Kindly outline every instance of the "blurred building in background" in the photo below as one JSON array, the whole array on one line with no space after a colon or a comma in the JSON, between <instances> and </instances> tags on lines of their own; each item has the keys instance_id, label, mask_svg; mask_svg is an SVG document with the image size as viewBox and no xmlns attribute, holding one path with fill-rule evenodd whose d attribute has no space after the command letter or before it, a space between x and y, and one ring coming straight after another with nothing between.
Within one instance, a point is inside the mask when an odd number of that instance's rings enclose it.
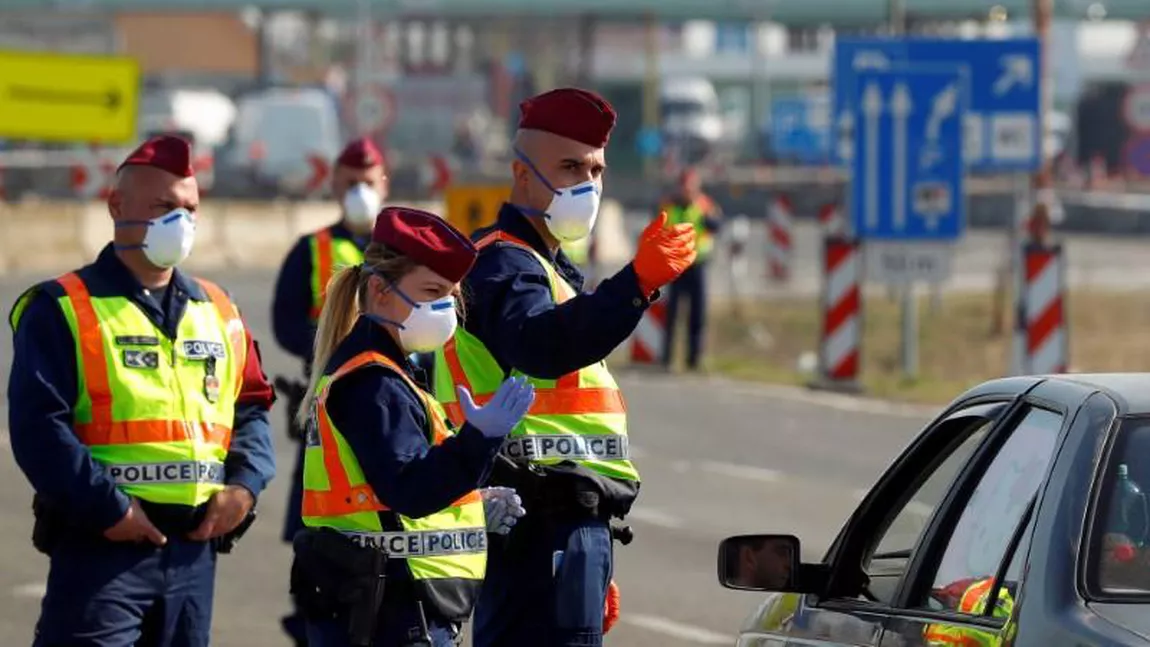
<instances>
[{"instance_id":1,"label":"blurred building in background","mask_svg":"<svg viewBox=\"0 0 1150 647\"><path fill-rule=\"evenodd\" d=\"M437 191L446 173L498 173L506 164L518 101L542 88L578 83L599 90L620 109L619 127L612 141L612 174L627 179L653 167L669 175L687 162L723 168L754 166L824 166L831 146L826 80L836 34L880 32L884 17L840 26L818 22L783 24L764 11L744 20L659 20L507 14L478 17L405 9L401 14L375 15L369 3L332 3L329 11L193 11L185 1L169 12L140 12L61 9L0 12L0 49L129 55L139 60L144 76L138 119L138 137L162 131L177 131L195 140L205 184L218 196L303 198L323 194L323 167L348 137L369 134L386 152L396 195L418 197ZM1092 3L1084 17L1056 20L1052 48L1057 111L1047 143L1063 183L1137 182L1150 174L1150 43L1145 24L1107 19L1103 3ZM81 189L68 153L92 167L123 152L75 143L68 146L5 140L0 143L0 165L6 196L91 194L92 172ZM911 33L995 37L1029 33L1029 22L985 9L963 21L908 15Z\"/></svg>"}]
</instances>

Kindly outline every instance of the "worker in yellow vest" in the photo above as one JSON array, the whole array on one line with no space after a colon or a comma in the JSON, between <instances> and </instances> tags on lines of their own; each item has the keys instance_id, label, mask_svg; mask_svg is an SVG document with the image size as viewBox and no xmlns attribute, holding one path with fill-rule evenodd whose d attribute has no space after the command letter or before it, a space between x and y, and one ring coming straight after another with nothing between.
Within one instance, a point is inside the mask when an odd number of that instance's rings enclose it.
<instances>
[{"instance_id":1,"label":"worker in yellow vest","mask_svg":"<svg viewBox=\"0 0 1150 647\"><path fill-rule=\"evenodd\" d=\"M680 306L684 300L688 302L688 344L687 367L691 370L698 370L706 332L707 286L707 265L714 247L714 235L719 230L721 213L717 205L703 193L699 176L693 168L688 168L680 174L677 194L661 204L659 210L668 214L668 225L687 224L695 229L697 244L697 256L694 264L670 285L668 298L666 326L662 359L665 366L670 367Z\"/></svg>"},{"instance_id":2,"label":"worker in yellow vest","mask_svg":"<svg viewBox=\"0 0 1150 647\"><path fill-rule=\"evenodd\" d=\"M8 394L12 454L35 490L33 544L50 557L50 571L33 645L173 645L208 646L217 553L228 552L254 519L253 505L274 474L274 458L267 414L275 396L261 369L257 348L235 305L220 287L176 270L193 249L199 198L187 141L165 135L146 141L120 165L108 203L115 235L93 264L34 286L19 297L9 317L15 340Z\"/></svg>"},{"instance_id":3,"label":"worker in yellow vest","mask_svg":"<svg viewBox=\"0 0 1150 647\"><path fill-rule=\"evenodd\" d=\"M465 421L453 431L440 405L413 380L408 354L439 349L455 333L459 282L475 262L476 250L469 240L444 220L428 212L390 207L380 213L363 263L339 271L332 282L317 333L315 366L300 416L307 429L302 512L306 529L295 536L292 589L306 620L309 646L444 647L456 645L461 623L469 617L485 573L487 532L506 533L525 512L513 490L501 487L481 490L503 440L532 404L535 389L522 378L507 379L490 402L479 408L464 388L460 389Z\"/></svg>"},{"instance_id":4,"label":"worker in yellow vest","mask_svg":"<svg viewBox=\"0 0 1150 647\"><path fill-rule=\"evenodd\" d=\"M942 622L928 624L924 627L923 636L925 644L935 647L949 647L957 645L968 647L994 647L1012 643L1018 625L1011 619L1014 608L1014 598L1010 590L1013 586L1008 582L997 590L997 598L990 616L1007 620L1003 630L982 629ZM994 577L960 579L941 589L932 591L932 597L947 607L965 615L980 616L985 614L990 595L994 590Z\"/></svg>"},{"instance_id":5,"label":"worker in yellow vest","mask_svg":"<svg viewBox=\"0 0 1150 647\"><path fill-rule=\"evenodd\" d=\"M628 452L627 419L623 397L603 360L633 332L660 287L672 281L694 261L694 230L688 225L665 227L666 216L653 221L642 235L635 260L589 293L582 292L583 276L567 257L560 243L588 237L598 214L607 141L617 119L613 108L595 93L566 87L525 100L514 145L513 182L509 203L503 205L494 226L474 233L480 255L466 283L468 317L464 326L437 356L433 374L436 396L454 421L464 420L464 407L455 394L456 386L467 385L481 402L493 398L506 375L526 376L536 388L536 404L505 444L490 483L517 488L530 512L508 538L490 548L488 577L476 611L475 647L600 645L606 623L616 616L608 604L613 565L611 518L624 518L637 496L640 478Z\"/></svg>"},{"instance_id":6,"label":"worker in yellow vest","mask_svg":"<svg viewBox=\"0 0 1150 647\"><path fill-rule=\"evenodd\" d=\"M328 283L340 268L361 264L375 219L387 197L389 185L381 152L369 138L362 138L350 142L336 159L332 180L332 196L340 206L341 218L339 222L301 237L285 258L278 275L272 306L272 323L276 340L283 349L303 362L304 381L310 374L314 336ZM275 380L276 387L287 400L288 435L299 444L292 476L282 534L283 541L290 543L302 526L300 510L304 448L301 429L291 423L306 392L306 382L278 375ZM282 626L298 647L306 645L302 620L297 610L281 619Z\"/></svg>"}]
</instances>

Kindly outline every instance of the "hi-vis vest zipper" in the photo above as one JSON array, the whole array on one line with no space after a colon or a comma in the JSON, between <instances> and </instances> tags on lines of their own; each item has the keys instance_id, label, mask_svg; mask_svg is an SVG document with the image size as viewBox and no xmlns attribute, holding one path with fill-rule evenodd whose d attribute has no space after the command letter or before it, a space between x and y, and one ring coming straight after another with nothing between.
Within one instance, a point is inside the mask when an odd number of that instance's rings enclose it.
<instances>
[{"instance_id":1,"label":"hi-vis vest zipper","mask_svg":"<svg viewBox=\"0 0 1150 647\"><path fill-rule=\"evenodd\" d=\"M486 570L486 521L479 491L473 491L437 513L415 519L391 512L391 523L381 523L380 512L390 512L367 482L358 461L344 437L331 420L326 408L326 400L331 384L355 370L370 365L379 365L394 371L423 400L429 423L428 438L431 445L438 445L451 435L443 409L415 384L394 362L384 355L368 351L351 358L333 373L322 375L317 385L317 400L307 430L303 480L302 518L305 526L330 528L341 532L361 545L376 547L387 552L391 559L404 559L419 593L449 620L457 620L469 614L478 595Z\"/></svg>"},{"instance_id":2,"label":"hi-vis vest zipper","mask_svg":"<svg viewBox=\"0 0 1150 647\"><path fill-rule=\"evenodd\" d=\"M149 502L197 506L224 488L224 461L230 441L247 348L243 324L233 303L219 287L207 281L198 280L211 302L189 301L175 340L168 339L127 297L92 297L79 274L71 273L56 279L66 294L57 300L75 340L79 396L73 411L75 433L125 493ZM29 291L13 311L11 323L14 330L33 292Z\"/></svg>"},{"instance_id":3,"label":"hi-vis vest zipper","mask_svg":"<svg viewBox=\"0 0 1150 647\"><path fill-rule=\"evenodd\" d=\"M330 228L325 228L310 236L309 243L311 258L311 286L312 301L310 312L310 318L313 323L318 321L326 296L327 287L335 273L341 268L360 264L363 260L363 253L353 241L333 236Z\"/></svg>"},{"instance_id":4,"label":"hi-vis vest zipper","mask_svg":"<svg viewBox=\"0 0 1150 647\"><path fill-rule=\"evenodd\" d=\"M527 416L515 428L501 450L505 456L517 462L550 465L571 461L609 479L627 482L638 482L639 474L629 459L625 400L603 361L553 380L544 380L527 376L536 389L536 398ZM444 348L436 352L434 375L436 397L446 410L450 419L458 425L463 423L463 415L456 396L456 385L466 385L479 405L488 402L506 376L497 361L478 339L460 327ZM492 232L476 244L481 249L499 241L528 250L548 273L554 302L558 304L573 298L576 292L546 260L526 243L503 232ZM516 370L511 375L524 375Z\"/></svg>"}]
</instances>

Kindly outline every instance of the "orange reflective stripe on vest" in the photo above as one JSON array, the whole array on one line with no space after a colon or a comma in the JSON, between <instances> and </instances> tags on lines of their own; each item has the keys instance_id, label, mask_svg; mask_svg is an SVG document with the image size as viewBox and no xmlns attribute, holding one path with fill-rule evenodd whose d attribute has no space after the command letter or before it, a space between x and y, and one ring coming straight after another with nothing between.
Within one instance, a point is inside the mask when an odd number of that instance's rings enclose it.
<instances>
[{"instance_id":1,"label":"orange reflective stripe on vest","mask_svg":"<svg viewBox=\"0 0 1150 647\"><path fill-rule=\"evenodd\" d=\"M92 421L91 428L106 429L112 424L112 393L109 383L107 362L100 321L92 305L90 293L81 278L75 273L69 273L57 279L71 302L76 315L79 347L88 394L91 401Z\"/></svg>"},{"instance_id":2,"label":"orange reflective stripe on vest","mask_svg":"<svg viewBox=\"0 0 1150 647\"><path fill-rule=\"evenodd\" d=\"M987 578L969 587L963 594L959 603L958 610L963 613L976 614L975 609L981 597L987 594L989 590L993 585L993 578Z\"/></svg>"},{"instance_id":3,"label":"orange reflective stripe on vest","mask_svg":"<svg viewBox=\"0 0 1150 647\"><path fill-rule=\"evenodd\" d=\"M316 420L322 448L323 461L329 487L327 491L304 490L302 502L302 517L326 517L341 516L362 512L386 512L391 510L380 501L370 485L364 484L352 487L342 462L330 419L326 411L326 398L328 389L335 380L363 366L377 364L391 368L403 377L402 368L384 355L371 351L366 351L351 358L333 373L330 381L318 398ZM456 507L481 501L479 491L472 491L454 502L450 507ZM447 435L430 420L433 431L433 444L439 444Z\"/></svg>"},{"instance_id":4,"label":"orange reflective stripe on vest","mask_svg":"<svg viewBox=\"0 0 1150 647\"><path fill-rule=\"evenodd\" d=\"M315 270L318 276L318 285L320 292L319 299L312 303L311 314L312 319L318 319L321 313L322 305L325 301L327 287L334 274L333 247L333 238L330 230L325 228L315 233L317 256L317 266Z\"/></svg>"},{"instance_id":5,"label":"orange reflective stripe on vest","mask_svg":"<svg viewBox=\"0 0 1150 647\"><path fill-rule=\"evenodd\" d=\"M534 401L528 415L573 415L626 413L625 403L619 390L610 388L580 388L579 375L577 371L560 376L554 388L537 388ZM483 405L490 401L494 394L475 394L460 361L454 337L444 346L444 356L454 383L465 387L474 394L476 404ZM502 231L493 231L482 237L475 245L480 250L496 242L505 242L533 252L531 246L523 240ZM465 421L459 402L442 403L450 420L458 426ZM562 296L556 302L563 303L568 299Z\"/></svg>"}]
</instances>

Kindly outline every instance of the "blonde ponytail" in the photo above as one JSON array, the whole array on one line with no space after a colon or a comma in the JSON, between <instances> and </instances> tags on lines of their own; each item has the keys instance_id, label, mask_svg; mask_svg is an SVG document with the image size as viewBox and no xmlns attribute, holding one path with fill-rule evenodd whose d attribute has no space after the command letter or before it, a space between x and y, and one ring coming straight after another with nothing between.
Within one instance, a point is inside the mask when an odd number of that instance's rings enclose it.
<instances>
[{"instance_id":1,"label":"blonde ponytail","mask_svg":"<svg viewBox=\"0 0 1150 647\"><path fill-rule=\"evenodd\" d=\"M297 422L301 428L306 428L315 402L318 383L336 349L350 333L362 311L366 310L366 288L372 275L380 275L393 284L417 266L410 259L378 243L372 243L365 251L363 264L344 268L335 274L328 285L324 304L321 312L315 337L311 374L307 391L296 416Z\"/></svg>"}]
</instances>

